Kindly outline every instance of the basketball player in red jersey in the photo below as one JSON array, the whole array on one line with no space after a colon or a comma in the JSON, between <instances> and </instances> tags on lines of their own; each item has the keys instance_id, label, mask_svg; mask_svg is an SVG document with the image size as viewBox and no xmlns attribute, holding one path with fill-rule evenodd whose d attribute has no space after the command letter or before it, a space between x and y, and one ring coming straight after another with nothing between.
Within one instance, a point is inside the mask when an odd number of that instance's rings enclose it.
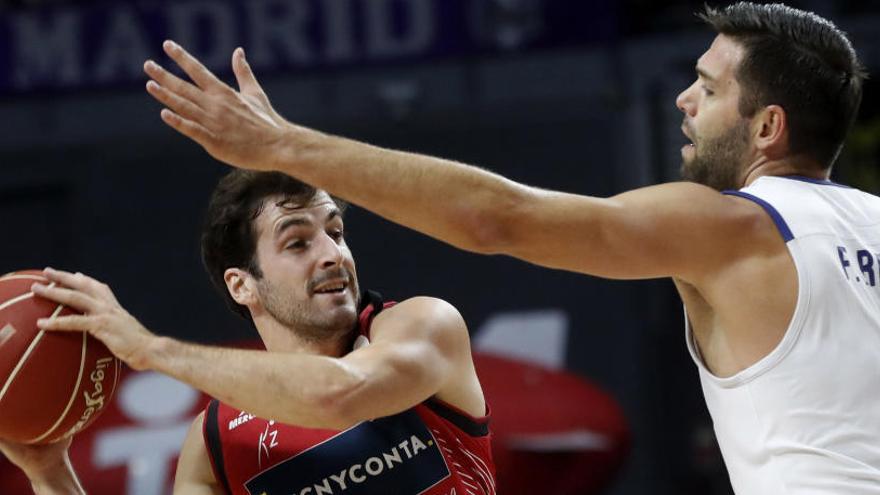
<instances>
[{"instance_id":1,"label":"basketball player in red jersey","mask_svg":"<svg viewBox=\"0 0 880 495\"><path fill-rule=\"evenodd\" d=\"M84 275L46 269L46 276L64 288L34 285L36 294L79 309L84 315L39 322L45 330L88 330L134 369L164 372L217 398L194 422L182 448L175 485L175 494L387 494L494 495L494 470L490 451L487 408L472 362L467 329L459 313L446 302L421 296L395 304L383 302L378 294L359 290L354 261L344 237L342 207L326 193L279 173L235 171L223 178L212 196L202 240L203 259L213 282L221 289L231 308L254 322L268 352L199 346L153 335L119 305L108 286ZM64 448L54 448L45 456L10 456L27 472L37 493L49 481L65 490L46 490L41 493L81 493Z\"/></svg>"}]
</instances>

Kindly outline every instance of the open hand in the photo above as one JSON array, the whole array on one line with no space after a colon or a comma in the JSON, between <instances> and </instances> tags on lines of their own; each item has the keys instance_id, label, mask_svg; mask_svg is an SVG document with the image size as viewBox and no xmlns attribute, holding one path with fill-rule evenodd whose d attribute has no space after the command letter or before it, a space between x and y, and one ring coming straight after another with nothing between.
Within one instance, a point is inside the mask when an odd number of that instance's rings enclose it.
<instances>
[{"instance_id":1,"label":"open hand","mask_svg":"<svg viewBox=\"0 0 880 495\"><path fill-rule=\"evenodd\" d=\"M145 87L154 98L167 107L160 112L164 122L181 133L197 142L214 158L237 167L261 170L272 170L291 134L314 132L299 128L285 121L273 108L247 62L242 48L237 48L232 54L232 66L239 88L238 92L220 80L192 55L172 41L164 41L163 49L191 79L192 83L175 76L150 59L144 63L144 71L152 78Z\"/></svg>"},{"instance_id":2,"label":"open hand","mask_svg":"<svg viewBox=\"0 0 880 495\"><path fill-rule=\"evenodd\" d=\"M32 289L36 295L70 307L83 313L82 315L71 315L40 319L37 323L39 328L49 331L83 331L89 333L104 343L112 353L136 370L146 369L146 356L155 337L121 306L108 286L81 273L72 273L48 268L44 270L44 276L58 285L48 286L38 283L33 285Z\"/></svg>"}]
</instances>

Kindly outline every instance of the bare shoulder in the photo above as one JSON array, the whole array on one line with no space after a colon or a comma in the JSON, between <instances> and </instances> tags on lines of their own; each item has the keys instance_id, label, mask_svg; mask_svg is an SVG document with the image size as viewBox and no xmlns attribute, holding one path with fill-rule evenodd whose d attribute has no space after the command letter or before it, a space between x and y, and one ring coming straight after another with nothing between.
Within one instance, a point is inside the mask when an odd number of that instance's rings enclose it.
<instances>
[{"instance_id":1,"label":"bare shoulder","mask_svg":"<svg viewBox=\"0 0 880 495\"><path fill-rule=\"evenodd\" d=\"M704 240L693 241L702 248L703 256L709 263L705 264L691 281L704 288L726 278L718 275L742 269L746 265L763 265L764 260L788 258L786 242L770 212L760 203L751 198L735 194L724 194L713 191L698 191L704 186L690 185L695 186L693 196L696 201L694 207L704 211L690 216L700 218L693 224L706 236Z\"/></svg>"},{"instance_id":2,"label":"bare shoulder","mask_svg":"<svg viewBox=\"0 0 880 495\"><path fill-rule=\"evenodd\" d=\"M205 444L204 443L203 432L205 417L205 412L202 411L193 419L182 447L182 451L185 449L197 446L204 448Z\"/></svg>"},{"instance_id":3,"label":"bare shoulder","mask_svg":"<svg viewBox=\"0 0 880 495\"><path fill-rule=\"evenodd\" d=\"M210 462L207 455L207 448L204 439L203 432L205 416L205 412L203 411L194 418L183 444L178 464L178 478L183 474L189 474L194 466L204 458L205 461Z\"/></svg>"},{"instance_id":4,"label":"bare shoulder","mask_svg":"<svg viewBox=\"0 0 880 495\"><path fill-rule=\"evenodd\" d=\"M394 337L399 338L413 338L426 339L442 345L455 345L460 344L461 340L469 338L466 324L460 312L451 304L441 299L427 296L417 296L405 300L385 310L376 317L371 332L374 338Z\"/></svg>"},{"instance_id":5,"label":"bare shoulder","mask_svg":"<svg viewBox=\"0 0 880 495\"><path fill-rule=\"evenodd\" d=\"M446 301L438 298L426 296L417 296L402 301L384 311L377 316L376 320L389 319L412 321L430 322L437 326L464 327L464 321L460 313L453 305Z\"/></svg>"},{"instance_id":6,"label":"bare shoulder","mask_svg":"<svg viewBox=\"0 0 880 495\"><path fill-rule=\"evenodd\" d=\"M702 279L741 259L749 257L762 250L781 247L778 234L773 239L774 225L768 214L757 204L745 198L723 193L699 184L687 182L675 182L629 191L610 198L604 212L608 259L613 260L612 266L625 267L624 278L647 278L651 276L671 276L698 285Z\"/></svg>"},{"instance_id":7,"label":"bare shoulder","mask_svg":"<svg viewBox=\"0 0 880 495\"><path fill-rule=\"evenodd\" d=\"M453 305L441 299L430 297L413 297L394 306L378 316L376 323L384 314L388 322L392 323L390 332L397 332L400 341L411 343L413 347L420 348L434 359L435 369L446 369L447 373L438 389L433 394L437 399L452 405L474 417L482 417L486 411L486 404L472 358L469 333L463 317ZM441 366L436 363L445 362L449 366ZM402 345L396 347L401 348L408 346Z\"/></svg>"},{"instance_id":8,"label":"bare shoulder","mask_svg":"<svg viewBox=\"0 0 880 495\"><path fill-rule=\"evenodd\" d=\"M624 192L609 199L621 206L650 216L657 215L667 215L681 219L692 220L708 219L717 223L743 220L756 213L761 213L761 208L747 199L717 191L707 186L691 182L672 182ZM644 210L639 208L651 208Z\"/></svg>"},{"instance_id":9,"label":"bare shoulder","mask_svg":"<svg viewBox=\"0 0 880 495\"><path fill-rule=\"evenodd\" d=\"M205 415L204 411L195 417L183 444L178 462L174 485L174 494L179 495L210 495L223 493L214 475L203 434L203 428Z\"/></svg>"},{"instance_id":10,"label":"bare shoulder","mask_svg":"<svg viewBox=\"0 0 880 495\"><path fill-rule=\"evenodd\" d=\"M779 227L769 211L755 200L736 195L724 195L725 199L730 203L732 212L745 230L753 244L752 248L768 248L773 250L784 245L784 239ZM763 241L756 244L753 241Z\"/></svg>"}]
</instances>

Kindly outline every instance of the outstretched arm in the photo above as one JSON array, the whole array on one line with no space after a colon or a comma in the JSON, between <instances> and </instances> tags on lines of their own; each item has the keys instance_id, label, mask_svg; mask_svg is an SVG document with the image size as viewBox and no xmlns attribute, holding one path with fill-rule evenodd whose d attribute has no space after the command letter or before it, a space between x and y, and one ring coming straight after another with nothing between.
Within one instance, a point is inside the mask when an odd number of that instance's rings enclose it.
<instances>
[{"instance_id":1,"label":"outstretched arm","mask_svg":"<svg viewBox=\"0 0 880 495\"><path fill-rule=\"evenodd\" d=\"M153 79L147 85L148 92L168 107L161 112L164 122L201 144L213 157L237 167L282 171L360 205L388 219L472 252L511 255L537 264L611 278L648 278L674 276L696 283L719 267L719 262L752 252L752 235L762 213L755 205L694 184L669 184L633 191L610 198L596 198L543 190L523 185L475 167L433 157L391 150L321 133L286 121L275 112L253 74L241 49L235 50L231 63L240 87L238 92L220 81L185 50L168 41L164 49L194 82L186 82L149 61L144 68Z\"/></svg>"},{"instance_id":2,"label":"outstretched arm","mask_svg":"<svg viewBox=\"0 0 880 495\"><path fill-rule=\"evenodd\" d=\"M181 380L237 408L258 416L307 427L342 429L361 421L398 413L436 394L475 415L483 414L482 396L473 371L466 328L458 312L446 303L432 298L412 298L379 314L372 327L373 343L339 358L306 354L241 350L190 344L152 334L120 306L109 287L84 275L46 269L45 276L60 286L52 287L36 284L32 287L37 295L77 309L85 314L38 321L38 325L45 330L87 331L106 344L113 353L135 369L152 369ZM463 400L459 388L469 393Z\"/></svg>"}]
</instances>

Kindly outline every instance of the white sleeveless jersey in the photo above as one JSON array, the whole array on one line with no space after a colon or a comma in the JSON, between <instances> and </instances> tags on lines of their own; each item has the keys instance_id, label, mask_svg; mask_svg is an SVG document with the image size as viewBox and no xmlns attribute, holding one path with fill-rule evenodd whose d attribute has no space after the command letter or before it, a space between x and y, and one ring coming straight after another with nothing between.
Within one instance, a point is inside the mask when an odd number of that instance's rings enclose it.
<instances>
[{"instance_id":1,"label":"white sleeveless jersey","mask_svg":"<svg viewBox=\"0 0 880 495\"><path fill-rule=\"evenodd\" d=\"M773 218L795 263L798 277L798 297L795 313L781 342L771 353L752 366L729 378L715 377L704 367L688 323L686 330L688 347L699 369L703 391L732 483L737 495L880 495L880 198L833 182L797 177L762 177L740 191L727 192L756 201Z\"/></svg>"}]
</instances>

